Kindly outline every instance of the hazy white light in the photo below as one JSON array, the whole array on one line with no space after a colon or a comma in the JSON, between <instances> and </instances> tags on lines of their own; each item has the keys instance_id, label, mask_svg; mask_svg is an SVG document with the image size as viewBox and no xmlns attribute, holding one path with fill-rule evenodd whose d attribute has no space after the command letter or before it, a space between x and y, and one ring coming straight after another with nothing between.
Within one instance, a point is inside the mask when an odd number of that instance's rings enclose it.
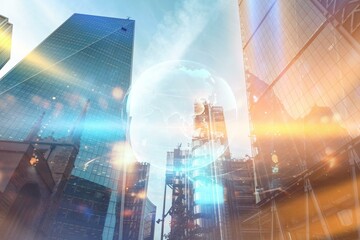
<instances>
[{"instance_id":1,"label":"hazy white light","mask_svg":"<svg viewBox=\"0 0 360 240\"><path fill-rule=\"evenodd\" d=\"M349 226L353 224L353 217L352 210L350 209L344 209L344 210L337 212L338 217L340 221L343 226Z\"/></svg>"},{"instance_id":2,"label":"hazy white light","mask_svg":"<svg viewBox=\"0 0 360 240\"><path fill-rule=\"evenodd\" d=\"M124 94L123 90L119 87L115 87L112 92L112 96L116 99L121 100L123 98Z\"/></svg>"},{"instance_id":3,"label":"hazy white light","mask_svg":"<svg viewBox=\"0 0 360 240\"><path fill-rule=\"evenodd\" d=\"M253 100L255 103L258 102L258 97L254 95L253 98Z\"/></svg>"},{"instance_id":4,"label":"hazy white light","mask_svg":"<svg viewBox=\"0 0 360 240\"><path fill-rule=\"evenodd\" d=\"M232 122L236 122L237 108L234 94L226 81L212 73L207 67L197 63L186 61L171 61L156 65L144 72L132 87L129 96L128 107L129 115L131 119L129 131L129 137L134 153L139 161L146 162L161 168L165 167L166 152L175 149L180 142L184 146L191 142L194 132L194 125L193 127L194 116L201 114L204 110L204 105L199 102L205 100L215 105L223 107L227 125L229 126ZM219 146L219 148L212 151L220 156L224 150L224 146Z\"/></svg>"},{"instance_id":5,"label":"hazy white light","mask_svg":"<svg viewBox=\"0 0 360 240\"><path fill-rule=\"evenodd\" d=\"M119 169L134 162L136 162L136 159L134 155L131 147L129 143L125 142L118 142L113 145L110 155L111 162L113 166Z\"/></svg>"}]
</instances>

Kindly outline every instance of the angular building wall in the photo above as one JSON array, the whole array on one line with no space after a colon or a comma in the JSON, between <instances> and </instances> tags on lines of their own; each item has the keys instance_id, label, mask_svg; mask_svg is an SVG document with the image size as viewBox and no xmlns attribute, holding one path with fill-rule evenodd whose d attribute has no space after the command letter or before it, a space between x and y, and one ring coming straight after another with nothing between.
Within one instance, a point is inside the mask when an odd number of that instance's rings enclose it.
<instances>
[{"instance_id":1,"label":"angular building wall","mask_svg":"<svg viewBox=\"0 0 360 240\"><path fill-rule=\"evenodd\" d=\"M146 200L144 212L144 222L143 239L146 240L154 240L155 221L156 219L156 206L147 198Z\"/></svg>"},{"instance_id":2,"label":"angular building wall","mask_svg":"<svg viewBox=\"0 0 360 240\"><path fill-rule=\"evenodd\" d=\"M45 210L48 206L52 190L55 184L48 166L43 167L48 164L42 158L37 167L32 166L30 163L34 156L34 146L28 143L5 141L0 141L0 173L1 177L0 194L0 230L4 239L24 239L25 237L29 239L35 239L37 232L41 227L40 223Z\"/></svg>"},{"instance_id":3,"label":"angular building wall","mask_svg":"<svg viewBox=\"0 0 360 240\"><path fill-rule=\"evenodd\" d=\"M90 239L102 239L103 229L105 224L107 212L109 205L111 193L111 189L104 186L72 175L67 182L66 186L62 195L61 201L59 202L55 216L46 239L77 239L81 240Z\"/></svg>"},{"instance_id":4,"label":"angular building wall","mask_svg":"<svg viewBox=\"0 0 360 240\"><path fill-rule=\"evenodd\" d=\"M115 226L115 208L119 173L114 166L112 161L114 144L125 140L125 123L123 98L128 89L131 81L134 29L134 21L121 19L74 14L0 80L0 139L23 141L26 137L27 133L38 116L45 111L44 124L40 131L41 136L52 136L56 139L68 136L80 110L88 99L91 103L87 113L87 117L84 125L80 149L72 175L112 189L111 197L103 234L104 239L111 239Z\"/></svg>"},{"instance_id":5,"label":"angular building wall","mask_svg":"<svg viewBox=\"0 0 360 240\"><path fill-rule=\"evenodd\" d=\"M12 35L12 29L13 25L10 23L9 23L7 18L1 15L0 16L0 69L5 65L10 58L11 49Z\"/></svg>"},{"instance_id":6,"label":"angular building wall","mask_svg":"<svg viewBox=\"0 0 360 240\"><path fill-rule=\"evenodd\" d=\"M0 141L0 174L2 182L0 192L0 227L6 239L101 239L108 210L111 193L111 189L99 184L74 176L70 176L79 149L82 130L88 103L87 103L74 126L67 137L56 139L52 136L44 138L38 136L45 113L37 120L24 142L10 141Z\"/></svg>"},{"instance_id":7,"label":"angular building wall","mask_svg":"<svg viewBox=\"0 0 360 240\"><path fill-rule=\"evenodd\" d=\"M54 226L54 220L64 188L73 167L78 150L78 146L70 141L66 142L47 138L48 139L39 139L35 142L0 141L0 174L1 178L0 193L0 228L3 235L4 239L50 239L49 230Z\"/></svg>"},{"instance_id":8,"label":"angular building wall","mask_svg":"<svg viewBox=\"0 0 360 240\"><path fill-rule=\"evenodd\" d=\"M278 0L258 1L245 1L239 1L247 84L254 152L256 156L257 171L261 171L259 184L264 188L272 188L289 183L298 174L317 163L360 135L359 124L360 80L360 54L359 21L357 17L358 1L282 1Z\"/></svg>"},{"instance_id":9,"label":"angular building wall","mask_svg":"<svg viewBox=\"0 0 360 240\"><path fill-rule=\"evenodd\" d=\"M135 162L126 166L126 171L122 171L122 177L119 181L119 187L123 187L125 191L118 195L118 199L116 207L116 228L113 240L124 239L133 240L144 239L144 227L146 216L146 207L148 199L147 198L147 190L149 175L150 165L146 163ZM122 181L125 180L124 186ZM154 219L153 224L156 223Z\"/></svg>"},{"instance_id":10,"label":"angular building wall","mask_svg":"<svg viewBox=\"0 0 360 240\"><path fill-rule=\"evenodd\" d=\"M225 219L229 234L229 239L256 239L256 234L252 234L258 230L255 226L242 223L248 218L251 217L253 213L257 210L255 206L253 163L251 159L232 159L219 162L219 164L223 170L222 176L227 209Z\"/></svg>"},{"instance_id":11,"label":"angular building wall","mask_svg":"<svg viewBox=\"0 0 360 240\"><path fill-rule=\"evenodd\" d=\"M359 1L332 1L314 0L298 1L272 0L262 1L240 0L239 4L243 43L252 143L256 174L255 180L257 201L261 211L255 213L248 223L259 227L257 238L262 239L356 239L360 236L359 178L360 120L360 38Z\"/></svg>"}]
</instances>

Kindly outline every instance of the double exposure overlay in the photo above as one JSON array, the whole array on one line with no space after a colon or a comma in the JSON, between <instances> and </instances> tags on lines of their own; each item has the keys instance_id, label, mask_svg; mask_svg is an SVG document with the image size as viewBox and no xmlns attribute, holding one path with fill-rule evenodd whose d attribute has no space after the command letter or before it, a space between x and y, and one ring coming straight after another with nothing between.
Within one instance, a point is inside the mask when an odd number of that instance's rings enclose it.
<instances>
[{"instance_id":1,"label":"double exposure overlay","mask_svg":"<svg viewBox=\"0 0 360 240\"><path fill-rule=\"evenodd\" d=\"M334 1L311 0L307 1L239 1L246 75L253 152L254 156L255 192L257 203L263 211L251 217L244 223L248 229L255 229L249 225L257 224L256 233L249 233L244 239L251 236L257 238L274 239L357 239L359 235L360 216L359 207L359 161L360 147L359 143L360 89L359 21L358 16L359 1Z\"/></svg>"},{"instance_id":2,"label":"double exposure overlay","mask_svg":"<svg viewBox=\"0 0 360 240\"><path fill-rule=\"evenodd\" d=\"M93 239L116 240L323 240L347 240L360 239L360 0L221 0L145 1L101 0L69 2L51 2L28 1L0 7L0 185L0 240L88 240ZM36 47L30 52L23 51L26 42L42 28ZM28 12L39 17L46 16L42 22L29 18Z\"/></svg>"},{"instance_id":3,"label":"double exposure overlay","mask_svg":"<svg viewBox=\"0 0 360 240\"><path fill-rule=\"evenodd\" d=\"M42 152L54 176L60 169L68 150L56 151L52 149L58 144L76 144L76 151L68 153L74 159L70 164L74 165L70 179L66 184L64 195L56 205L60 205L58 212L53 213L54 222L50 228L49 239L73 238L82 239L107 237L113 234L116 223L115 209L117 196L119 174L116 163L119 159L111 157L117 154L117 145L124 145L126 121L123 97L130 84L133 45L134 21L75 14L57 29L22 61L0 80L0 120L1 124L0 137L6 141L30 142L36 150ZM43 118L34 136L30 136L33 126L44 112ZM6 207L1 213L1 220L7 222ZM78 123L83 110L88 105L82 124ZM38 201L44 201L42 192ZM8 176L1 181L10 181ZM35 184L34 188L43 189ZM13 231L8 228L1 231ZM6 190L3 197L7 198ZM13 201L9 194L9 201ZM23 218L21 214L16 218ZM20 221L14 218L13 222Z\"/></svg>"}]
</instances>

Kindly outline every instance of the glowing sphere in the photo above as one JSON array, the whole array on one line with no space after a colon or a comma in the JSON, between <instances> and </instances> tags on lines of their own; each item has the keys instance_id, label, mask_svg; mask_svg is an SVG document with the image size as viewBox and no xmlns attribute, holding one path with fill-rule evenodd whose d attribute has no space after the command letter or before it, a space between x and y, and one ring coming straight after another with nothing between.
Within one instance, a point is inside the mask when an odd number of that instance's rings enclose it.
<instances>
[{"instance_id":1,"label":"glowing sphere","mask_svg":"<svg viewBox=\"0 0 360 240\"><path fill-rule=\"evenodd\" d=\"M127 105L128 113L130 117L129 136L131 146L138 161L148 162L154 166L165 168L167 152L172 151L181 143L183 149L188 149L191 153L191 145L194 132L194 128L193 124L195 115L202 115L205 109L204 101L210 103L214 106L223 106L226 122L236 121L236 101L233 93L227 82L219 77L206 67L200 64L188 61L172 61L159 64L148 69L135 82L130 91ZM218 156L223 153L224 148L213 151Z\"/></svg>"}]
</instances>

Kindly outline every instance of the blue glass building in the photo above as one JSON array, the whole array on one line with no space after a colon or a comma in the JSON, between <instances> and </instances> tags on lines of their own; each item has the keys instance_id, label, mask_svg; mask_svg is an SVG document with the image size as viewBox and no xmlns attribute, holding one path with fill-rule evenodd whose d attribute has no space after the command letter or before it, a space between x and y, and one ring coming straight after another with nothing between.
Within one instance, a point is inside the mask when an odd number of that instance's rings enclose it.
<instances>
[{"instance_id":1,"label":"blue glass building","mask_svg":"<svg viewBox=\"0 0 360 240\"><path fill-rule=\"evenodd\" d=\"M42 112L46 112L43 122L43 126L40 132L41 136L52 136L56 139L65 138L69 135L79 113L89 98L90 104L87 113L82 134L80 150L76 160L73 175L101 185L112 190L103 233L103 239L112 239L115 226L115 211L119 172L112 161L116 147L124 141L126 121L124 115L123 98L129 87L131 79L134 32L134 20L129 20L78 14L74 14L0 80L0 139L20 141L25 139L33 124Z\"/></svg>"},{"instance_id":2,"label":"blue glass building","mask_svg":"<svg viewBox=\"0 0 360 240\"><path fill-rule=\"evenodd\" d=\"M13 25L12 24L8 22L8 18L5 17L0 15L0 69L5 65L10 58L11 46L12 27Z\"/></svg>"},{"instance_id":3,"label":"blue glass building","mask_svg":"<svg viewBox=\"0 0 360 240\"><path fill-rule=\"evenodd\" d=\"M57 212L55 218L55 220L49 230L50 234L45 237L50 240L65 239L69 240L74 239L78 240L101 239L103 232L103 227L105 223L111 193L111 189L87 180L73 176L70 176L63 194L62 200L57 208Z\"/></svg>"}]
</instances>

